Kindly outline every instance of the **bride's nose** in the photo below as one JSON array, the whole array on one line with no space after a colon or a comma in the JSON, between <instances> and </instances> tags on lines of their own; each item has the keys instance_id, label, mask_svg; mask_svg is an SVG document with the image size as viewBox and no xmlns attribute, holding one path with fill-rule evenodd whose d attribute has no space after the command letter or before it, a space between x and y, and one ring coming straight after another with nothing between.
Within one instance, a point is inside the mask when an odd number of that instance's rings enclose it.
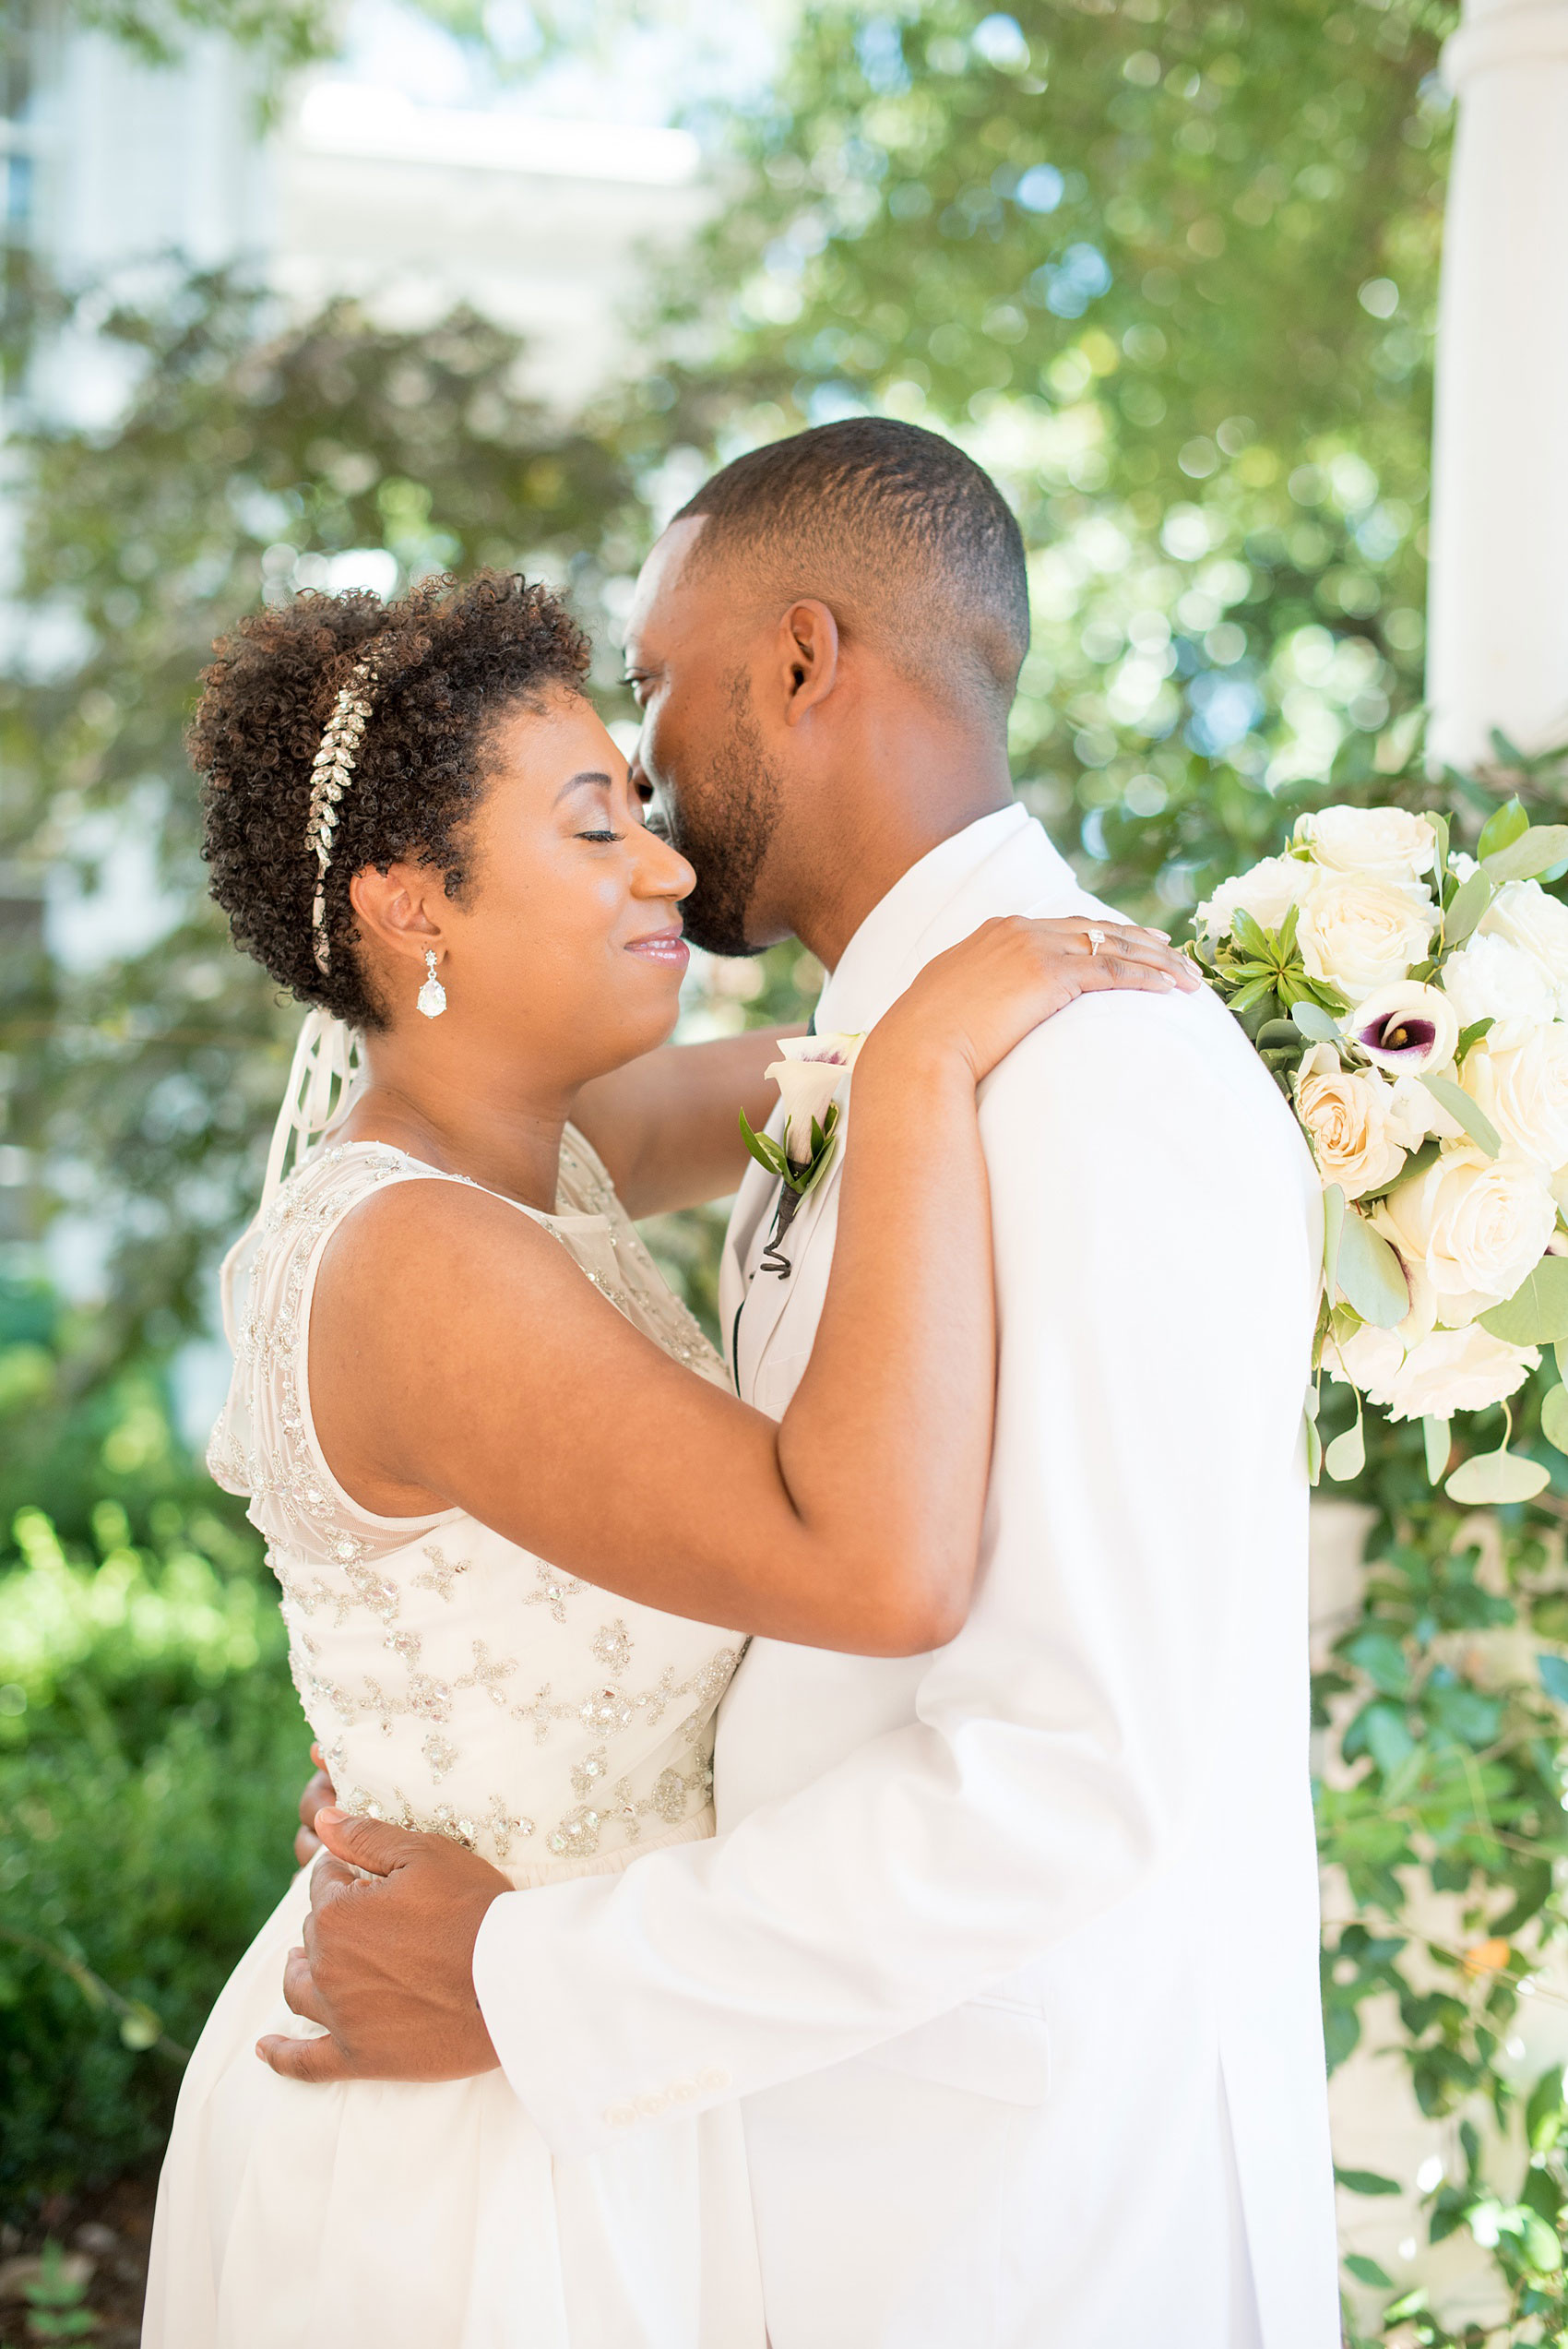
<instances>
[{"instance_id":1,"label":"bride's nose","mask_svg":"<svg viewBox=\"0 0 1568 2349\"><path fill-rule=\"evenodd\" d=\"M695 885L696 875L686 858L657 832L645 829L637 835L639 853L633 888L637 898L666 898L678 902L691 893Z\"/></svg>"}]
</instances>

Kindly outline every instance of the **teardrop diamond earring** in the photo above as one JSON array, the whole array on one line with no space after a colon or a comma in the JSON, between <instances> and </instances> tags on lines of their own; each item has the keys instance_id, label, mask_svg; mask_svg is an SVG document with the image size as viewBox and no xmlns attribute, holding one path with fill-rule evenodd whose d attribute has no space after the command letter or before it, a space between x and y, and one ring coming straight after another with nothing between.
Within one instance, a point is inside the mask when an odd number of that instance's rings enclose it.
<instances>
[{"instance_id":1,"label":"teardrop diamond earring","mask_svg":"<svg viewBox=\"0 0 1568 2349\"><path fill-rule=\"evenodd\" d=\"M447 999L445 988L436 974L437 960L434 949L425 948L427 976L418 994L417 1009L429 1019L435 1019L445 1011Z\"/></svg>"}]
</instances>

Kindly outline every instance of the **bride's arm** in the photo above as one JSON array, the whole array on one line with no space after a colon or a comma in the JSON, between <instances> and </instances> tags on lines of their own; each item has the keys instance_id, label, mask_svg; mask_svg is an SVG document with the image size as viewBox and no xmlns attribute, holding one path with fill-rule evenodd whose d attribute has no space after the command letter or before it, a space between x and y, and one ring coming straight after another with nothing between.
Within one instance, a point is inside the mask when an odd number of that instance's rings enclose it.
<instances>
[{"instance_id":1,"label":"bride's arm","mask_svg":"<svg viewBox=\"0 0 1568 2349\"><path fill-rule=\"evenodd\" d=\"M552 1239L493 1196L426 1181L388 1186L345 1222L325 1253L312 1318L309 1379L318 1437L338 1479L364 1508L399 1517L457 1506L559 1568L641 1603L746 1632L867 1654L920 1652L950 1640L966 1615L975 1568L992 1425L994 1354L988 1188L975 1104L976 1082L1033 1027L1087 989L1123 984L1166 990L1193 982L1150 934L1120 933L1123 952L1089 957L1081 923L994 922L930 965L869 1038L856 1067L834 1267L810 1367L778 1425L670 1360L599 1295Z\"/></svg>"},{"instance_id":2,"label":"bride's arm","mask_svg":"<svg viewBox=\"0 0 1568 2349\"><path fill-rule=\"evenodd\" d=\"M759 1131L776 1103L777 1092L763 1072L778 1055L778 1038L803 1032L798 1025L751 1031L740 1036L684 1046L665 1046L582 1088L572 1118L605 1163L623 1204L635 1219L729 1196L736 1189L748 1163L738 1121L742 1110Z\"/></svg>"}]
</instances>

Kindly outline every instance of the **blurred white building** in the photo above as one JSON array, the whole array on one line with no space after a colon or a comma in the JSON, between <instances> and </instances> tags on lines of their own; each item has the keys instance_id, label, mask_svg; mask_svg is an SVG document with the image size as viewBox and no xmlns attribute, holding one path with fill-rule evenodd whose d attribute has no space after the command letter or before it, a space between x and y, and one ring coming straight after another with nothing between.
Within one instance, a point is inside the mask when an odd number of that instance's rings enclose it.
<instances>
[{"instance_id":1,"label":"blurred white building","mask_svg":"<svg viewBox=\"0 0 1568 2349\"><path fill-rule=\"evenodd\" d=\"M529 111L527 97L492 91L466 104L458 77L433 69L416 94L422 30L437 69L454 46L428 26L390 41L362 40L342 66L301 78L271 127L263 125L255 63L223 38L198 36L177 66L149 68L106 33L73 28L53 0L42 0L8 44L0 125L8 230L67 284L131 279L176 256L194 266L250 265L302 307L349 291L403 324L426 320L466 300L528 338L531 387L558 405L574 406L614 368L650 254L678 246L700 221L705 203L697 140L663 122L616 119L612 109L600 120ZM114 405L120 388L102 354L76 341L58 353L42 388L49 403L79 417Z\"/></svg>"}]
</instances>

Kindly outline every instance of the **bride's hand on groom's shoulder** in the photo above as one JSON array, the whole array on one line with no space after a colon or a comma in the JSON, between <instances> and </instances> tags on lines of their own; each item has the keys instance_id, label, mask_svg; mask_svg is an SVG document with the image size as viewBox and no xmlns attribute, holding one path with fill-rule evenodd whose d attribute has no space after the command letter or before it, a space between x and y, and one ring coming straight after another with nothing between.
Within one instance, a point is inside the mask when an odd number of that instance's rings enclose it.
<instances>
[{"instance_id":1,"label":"bride's hand on groom's shoulder","mask_svg":"<svg viewBox=\"0 0 1568 2349\"><path fill-rule=\"evenodd\" d=\"M314 1869L303 1948L291 1951L283 1983L285 2000L296 2014L320 2026L326 2036L269 2035L257 2043L256 2053L276 2073L312 2084L362 2078L431 2081L469 2077L496 2068L497 2058L473 1991L472 1959L480 1926L493 1900L513 1889L506 1877L464 1846L442 1836L409 1831L327 1806L315 1812L315 1830L324 1852Z\"/></svg>"},{"instance_id":2,"label":"bride's hand on groom's shoulder","mask_svg":"<svg viewBox=\"0 0 1568 2349\"><path fill-rule=\"evenodd\" d=\"M1173 949L1163 932L1083 916L1036 918L1018 915L990 919L959 944L932 958L873 1032L856 1069L857 1100L865 1090L865 1064L885 1061L895 1053L957 1055L978 1082L1028 1033L1086 993L1117 989L1158 993L1193 993L1202 984L1187 959Z\"/></svg>"}]
</instances>

